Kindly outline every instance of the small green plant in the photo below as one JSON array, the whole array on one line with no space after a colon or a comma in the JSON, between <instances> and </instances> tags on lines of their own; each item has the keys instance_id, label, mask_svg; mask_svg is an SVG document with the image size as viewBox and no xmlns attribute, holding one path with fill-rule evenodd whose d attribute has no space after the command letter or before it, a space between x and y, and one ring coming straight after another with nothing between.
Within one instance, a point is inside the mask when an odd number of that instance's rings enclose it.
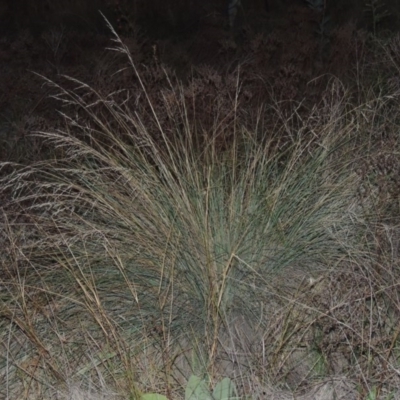
<instances>
[{"instance_id":1,"label":"small green plant","mask_svg":"<svg viewBox=\"0 0 400 400\"><path fill-rule=\"evenodd\" d=\"M377 398L377 388L375 387L373 387L368 394L366 400L376 400Z\"/></svg>"},{"instance_id":2,"label":"small green plant","mask_svg":"<svg viewBox=\"0 0 400 400\"><path fill-rule=\"evenodd\" d=\"M385 7L384 2L381 0L371 0L367 2L366 1L364 11L370 18L371 24L372 22L373 35L376 36L377 32L377 28L380 23L390 15L388 11Z\"/></svg>"},{"instance_id":3,"label":"small green plant","mask_svg":"<svg viewBox=\"0 0 400 400\"><path fill-rule=\"evenodd\" d=\"M314 32L319 39L319 47L320 49L319 54L321 58L323 51L330 41L329 32L331 28L331 16L326 14L326 0L306 0L307 6L312 10L319 14L319 18L317 22L317 26Z\"/></svg>"},{"instance_id":4,"label":"small green plant","mask_svg":"<svg viewBox=\"0 0 400 400\"><path fill-rule=\"evenodd\" d=\"M210 391L207 380L194 375L189 378L185 391L185 400L233 400L238 398L236 387L233 381L228 378L224 378L216 384L213 391ZM153 393L147 393L142 396L142 400L168 400L165 396Z\"/></svg>"},{"instance_id":5,"label":"small green plant","mask_svg":"<svg viewBox=\"0 0 400 400\"><path fill-rule=\"evenodd\" d=\"M388 400L393 400L395 399L395 395L394 392L391 392L384 396L379 388L380 387L374 386L368 391L368 393L365 398L365 400L375 400L379 399Z\"/></svg>"},{"instance_id":6,"label":"small green plant","mask_svg":"<svg viewBox=\"0 0 400 400\"><path fill-rule=\"evenodd\" d=\"M207 381L196 376L192 375L189 380L185 392L185 400L206 400L210 399L219 400L236 399L238 398L236 388L234 383L228 378L224 378L219 382L217 384L212 392L208 389L208 385Z\"/></svg>"},{"instance_id":7,"label":"small green plant","mask_svg":"<svg viewBox=\"0 0 400 400\"><path fill-rule=\"evenodd\" d=\"M236 17L238 10L241 5L241 0L230 0L229 4L228 5L228 11L229 25L231 29L234 27Z\"/></svg>"},{"instance_id":8,"label":"small green plant","mask_svg":"<svg viewBox=\"0 0 400 400\"><path fill-rule=\"evenodd\" d=\"M309 8L316 11L320 12L324 10L325 6L325 0L306 0L306 2Z\"/></svg>"},{"instance_id":9,"label":"small green plant","mask_svg":"<svg viewBox=\"0 0 400 400\"><path fill-rule=\"evenodd\" d=\"M143 395L142 396L142 400L168 400L166 396L160 394L152 393L148 393Z\"/></svg>"}]
</instances>

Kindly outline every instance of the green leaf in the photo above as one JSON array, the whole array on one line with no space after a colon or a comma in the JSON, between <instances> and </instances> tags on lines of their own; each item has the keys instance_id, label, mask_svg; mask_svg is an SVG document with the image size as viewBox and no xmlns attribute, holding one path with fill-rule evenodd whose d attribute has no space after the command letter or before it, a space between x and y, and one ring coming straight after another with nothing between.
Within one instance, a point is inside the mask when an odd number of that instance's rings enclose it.
<instances>
[{"instance_id":1,"label":"green leaf","mask_svg":"<svg viewBox=\"0 0 400 400\"><path fill-rule=\"evenodd\" d=\"M370 391L368 395L367 400L376 400L377 396L377 391L376 387L373 387L371 391Z\"/></svg>"},{"instance_id":2,"label":"green leaf","mask_svg":"<svg viewBox=\"0 0 400 400\"><path fill-rule=\"evenodd\" d=\"M213 400L207 384L204 380L194 375L189 378L185 391L185 400Z\"/></svg>"},{"instance_id":3,"label":"green leaf","mask_svg":"<svg viewBox=\"0 0 400 400\"><path fill-rule=\"evenodd\" d=\"M216 385L213 392L213 396L214 400L230 400L238 398L236 388L234 383L231 379L227 378L224 378Z\"/></svg>"},{"instance_id":4,"label":"green leaf","mask_svg":"<svg viewBox=\"0 0 400 400\"><path fill-rule=\"evenodd\" d=\"M142 395L141 400L168 400L166 396L160 394L154 393L147 393Z\"/></svg>"}]
</instances>

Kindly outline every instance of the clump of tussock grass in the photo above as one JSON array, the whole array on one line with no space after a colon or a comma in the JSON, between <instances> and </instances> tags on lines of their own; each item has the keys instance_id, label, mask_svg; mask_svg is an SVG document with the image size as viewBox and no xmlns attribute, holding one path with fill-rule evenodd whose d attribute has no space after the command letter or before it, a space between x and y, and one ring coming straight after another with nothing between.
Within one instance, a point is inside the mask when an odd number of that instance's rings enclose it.
<instances>
[{"instance_id":1,"label":"clump of tussock grass","mask_svg":"<svg viewBox=\"0 0 400 400\"><path fill-rule=\"evenodd\" d=\"M152 104L146 104L153 122L151 131L143 122L143 106L133 110L102 96L86 85L71 79L79 88L70 91L58 86L60 100L78 110L79 119L64 113L66 128L60 131L37 133L55 152L55 157L30 166L17 167L3 182L3 190L11 194L10 207L21 207L33 222L33 241L17 248L9 233L9 252L3 266L8 272L2 283L5 290L2 299L2 333L8 356L2 360L2 371L7 370L10 391L16 381L37 381L49 386L83 376L96 380L99 368L104 381L135 398L141 389L164 391L175 397L190 372L207 373L212 379L218 375L227 375L244 380L263 375L274 378L282 367L279 357L287 343L286 333L292 335L299 329L284 322L277 326L276 342L270 344L277 354L266 352L262 367L256 370L259 351L250 342L262 342L262 330L271 331L271 318L282 321L280 315L293 316L293 303L276 301L289 299L306 280L311 285L320 276L362 256L356 194L358 177L354 170L354 158L359 150L353 137L355 125L345 112L347 104L339 101L334 113L321 115L317 109L288 138L283 149L277 133L266 132L260 137L256 124L252 131L235 121L231 141L221 147L218 129L200 139L188 117L180 88L171 88L182 113L169 115L177 128L173 135L165 133ZM313 136L307 128L314 121L323 135ZM117 39L117 50L130 56L123 44ZM239 79L237 98L232 101L233 114L238 109ZM170 97L161 97L168 114ZM146 99L146 85L140 82Z\"/></svg>"}]
</instances>

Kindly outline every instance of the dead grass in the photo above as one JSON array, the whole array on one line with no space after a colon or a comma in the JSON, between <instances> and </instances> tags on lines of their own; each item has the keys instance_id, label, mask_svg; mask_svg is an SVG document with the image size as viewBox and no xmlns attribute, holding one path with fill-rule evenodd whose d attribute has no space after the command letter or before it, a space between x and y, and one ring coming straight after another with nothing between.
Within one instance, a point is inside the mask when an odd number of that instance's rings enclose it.
<instances>
[{"instance_id":1,"label":"dead grass","mask_svg":"<svg viewBox=\"0 0 400 400\"><path fill-rule=\"evenodd\" d=\"M1 392L6 398L75 398L102 397L138 398L140 392L159 392L171 398L183 398L183 387L191 373L207 374L212 382L225 375L236 381L242 397L288 399L341 399L394 398L398 395L399 276L398 129L397 93L368 98L355 106L343 85L333 80L318 107L305 111L300 105L282 106L277 102L259 113L247 114L240 108L248 94L240 89L240 70L222 79L218 73L200 68L187 85L180 84L159 67L149 68L143 80L125 46L117 39L117 50L128 58L129 69L123 79L136 79L135 91L115 91L108 95L70 77L66 87L50 82L63 104L64 128L37 133L37 140L55 151L50 156L31 165L2 163L3 228L0 291L0 380L6 383Z\"/></svg>"}]
</instances>

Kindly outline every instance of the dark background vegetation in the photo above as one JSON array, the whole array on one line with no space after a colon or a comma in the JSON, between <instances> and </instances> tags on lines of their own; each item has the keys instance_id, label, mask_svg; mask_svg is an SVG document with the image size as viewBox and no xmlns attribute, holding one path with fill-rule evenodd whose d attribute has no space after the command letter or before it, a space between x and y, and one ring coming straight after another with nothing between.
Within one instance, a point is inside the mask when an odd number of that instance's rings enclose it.
<instances>
[{"instance_id":1,"label":"dark background vegetation","mask_svg":"<svg viewBox=\"0 0 400 400\"><path fill-rule=\"evenodd\" d=\"M225 14L227 10L227 0L221 0L82 0L51 0L1 0L0 4L1 34L17 33L21 30L28 29L35 35L39 35L49 28L63 24L71 29L104 32L104 23L98 13L99 9L114 23L122 21L139 24L146 32L151 37L163 38L175 35L191 34L204 27L212 25L209 14ZM285 17L290 21L290 15L294 13L297 6L307 6L308 2L304 0L243 0L241 11L244 20L258 29L262 29L261 24L266 27L271 20L275 20ZM358 27L368 28L371 22L367 12L368 4L373 3L363 0L326 0L326 14L331 15L334 24L340 25L350 20L355 21ZM400 6L397 0L387 0L378 2L381 7L388 11L388 15L383 24L385 29L398 30Z\"/></svg>"},{"instance_id":2,"label":"dark background vegetation","mask_svg":"<svg viewBox=\"0 0 400 400\"><path fill-rule=\"evenodd\" d=\"M366 152L354 158L355 170L361 182L357 192L362 209L374 208L372 222L361 231L377 258L352 270L346 269L329 272L328 287L302 299L309 309L321 310L324 320L311 316L319 331L324 332L324 340L315 340L326 360L341 352L349 359L365 362L358 377L361 387L369 379L379 385L384 381L398 386L397 377L387 362L398 349L398 262L400 186L398 97L400 92L400 2L396 0L243 0L233 27L228 26L227 0L6 0L0 0L0 161L13 161L26 165L39 165L34 161L65 159L64 148L52 149L34 133L65 131L84 136L72 123L76 119L84 132L86 127L91 134L84 137L89 141L99 132L94 120L97 114L116 137L127 133L101 106L91 107L100 97L140 115L140 121L151 136L160 133L147 101L147 95L167 136L185 129L218 135L222 147L232 135L238 122L264 136L271 132L277 136L273 149L284 150L285 134L288 143L301 131L305 139L312 139L329 131L347 131L365 145ZM106 49L115 45L114 38L101 13L108 19L129 51L136 69L146 86L146 98L127 55ZM14 218L11 197L1 198L2 205L9 201L13 225L28 225L24 212ZM291 314L291 306L288 314L296 331L298 317L302 326L311 326L304 312ZM68 105L57 100L61 88L76 94ZM47 252L33 242L27 245L26 254L30 254L30 245L39 260ZM108 186L130 204L131 200L114 181ZM0 174L12 176L13 164L5 162ZM49 237L54 232L44 223L35 225L40 233L47 228ZM359 370L349 361L347 371L356 375ZM110 138L103 138L104 149L111 152ZM343 332L343 325L352 327L343 337L332 333ZM15 241L9 241L12 254L17 254ZM93 90L83 90L78 81L88 84ZM188 128L180 124L188 112ZM366 399L371 388L366 387L361 398ZM271 327L276 345L280 338ZM122 243L129 251L133 241ZM372 369L371 354L378 360ZM74 116L69 125L65 123L68 115ZM325 310L335 311L333 319ZM299 186L298 193L301 198L303 187ZM381 320L389 315L386 325Z\"/></svg>"},{"instance_id":3,"label":"dark background vegetation","mask_svg":"<svg viewBox=\"0 0 400 400\"><path fill-rule=\"evenodd\" d=\"M209 87L214 79L222 79L220 86L213 89L221 92L225 83L223 79L240 65L241 87L250 110L269 101L271 94L279 100L304 101L310 106L319 102L329 80L335 75L349 87L359 85L361 72L363 81L376 80L377 71L381 71L385 80L385 68L379 65L382 58L376 50L375 39L391 37L397 32L400 25L400 3L395 0L243 0L233 28L229 27L226 0L0 0L0 159L28 160L40 152L39 145L31 142L30 133L36 130L44 130L59 124L59 117L49 91L35 72L58 82L61 75L69 75L106 92L121 89L133 90L133 74L123 73L117 78L113 75L120 67L117 55L104 50L111 45L111 33L99 11L105 15L131 51L134 61L146 73L150 67L160 70L152 73L149 84L156 92L163 85L159 72L164 68L184 81L192 77L195 69Z\"/></svg>"}]
</instances>

